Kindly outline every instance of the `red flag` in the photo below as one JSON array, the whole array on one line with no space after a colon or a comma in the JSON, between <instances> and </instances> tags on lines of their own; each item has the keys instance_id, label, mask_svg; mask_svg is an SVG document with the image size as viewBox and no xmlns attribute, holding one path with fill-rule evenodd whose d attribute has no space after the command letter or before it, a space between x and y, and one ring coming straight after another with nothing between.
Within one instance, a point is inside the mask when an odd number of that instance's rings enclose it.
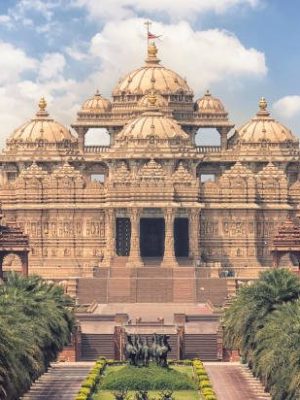
<instances>
[{"instance_id":1,"label":"red flag","mask_svg":"<svg viewBox=\"0 0 300 400\"><path fill-rule=\"evenodd\" d=\"M153 34L152 33L148 31L148 39L158 39L161 35L158 36Z\"/></svg>"}]
</instances>

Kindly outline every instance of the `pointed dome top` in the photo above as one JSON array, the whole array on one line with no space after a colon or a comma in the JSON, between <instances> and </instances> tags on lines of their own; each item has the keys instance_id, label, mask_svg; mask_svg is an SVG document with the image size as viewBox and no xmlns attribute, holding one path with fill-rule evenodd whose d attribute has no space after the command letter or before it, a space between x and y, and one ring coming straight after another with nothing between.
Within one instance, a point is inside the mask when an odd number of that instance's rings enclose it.
<instances>
[{"instance_id":1,"label":"pointed dome top","mask_svg":"<svg viewBox=\"0 0 300 400\"><path fill-rule=\"evenodd\" d=\"M186 81L175 72L161 65L157 56L158 50L154 42L148 45L148 53L145 61L145 65L139 68L134 70L121 79L114 89L113 92L113 96L128 95L146 95L151 89L163 95L176 94L182 93L190 96L194 94Z\"/></svg>"},{"instance_id":2,"label":"pointed dome top","mask_svg":"<svg viewBox=\"0 0 300 400\"><path fill-rule=\"evenodd\" d=\"M222 114L227 115L227 113L220 99L217 98L213 96L212 95L209 90L207 90L204 96L196 101L196 110L200 113L218 114Z\"/></svg>"},{"instance_id":3,"label":"pointed dome top","mask_svg":"<svg viewBox=\"0 0 300 400\"><path fill-rule=\"evenodd\" d=\"M82 105L80 112L89 113L103 113L111 111L111 102L107 99L101 96L99 90L97 90L94 96L86 100Z\"/></svg>"},{"instance_id":4,"label":"pointed dome top","mask_svg":"<svg viewBox=\"0 0 300 400\"><path fill-rule=\"evenodd\" d=\"M152 43L149 43L148 46L147 57L145 61L147 65L155 64L159 64L160 61L157 56L158 50L156 45L153 41Z\"/></svg>"},{"instance_id":5,"label":"pointed dome top","mask_svg":"<svg viewBox=\"0 0 300 400\"><path fill-rule=\"evenodd\" d=\"M258 143L265 142L276 143L293 142L298 143L298 140L293 134L290 130L283 125L272 118L267 108L268 105L266 100L263 96L259 102L259 109L255 116L241 127L237 131L238 136L238 140L243 143Z\"/></svg>"},{"instance_id":6,"label":"pointed dome top","mask_svg":"<svg viewBox=\"0 0 300 400\"><path fill-rule=\"evenodd\" d=\"M61 124L49 117L49 113L46 111L47 104L46 100L42 97L39 102L38 105L39 108L34 118L29 121L25 122L20 128L16 129L8 139L6 144L10 144L14 142L29 143L40 141L51 143L55 143L65 141L65 140L73 142L77 140L73 137L69 130Z\"/></svg>"}]
</instances>

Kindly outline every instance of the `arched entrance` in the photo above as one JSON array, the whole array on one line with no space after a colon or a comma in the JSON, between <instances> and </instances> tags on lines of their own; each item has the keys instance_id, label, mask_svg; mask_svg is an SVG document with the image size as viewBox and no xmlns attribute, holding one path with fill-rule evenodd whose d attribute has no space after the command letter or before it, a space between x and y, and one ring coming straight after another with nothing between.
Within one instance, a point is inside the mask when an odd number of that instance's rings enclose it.
<instances>
[{"instance_id":1,"label":"arched entrance","mask_svg":"<svg viewBox=\"0 0 300 400\"><path fill-rule=\"evenodd\" d=\"M28 236L23 234L23 233L20 229L16 227L0 225L0 279L3 279L3 262L5 258L9 255L13 255L18 256L21 262L22 272L24 276L28 276L28 262L29 244L29 240Z\"/></svg>"},{"instance_id":2,"label":"arched entrance","mask_svg":"<svg viewBox=\"0 0 300 400\"><path fill-rule=\"evenodd\" d=\"M289 217L279 228L277 232L274 236L272 242L271 252L273 260L273 266L277 268L280 266L280 262L283 257L287 255L294 257L297 261L299 267L300 269L300 225L298 219L293 219Z\"/></svg>"}]
</instances>

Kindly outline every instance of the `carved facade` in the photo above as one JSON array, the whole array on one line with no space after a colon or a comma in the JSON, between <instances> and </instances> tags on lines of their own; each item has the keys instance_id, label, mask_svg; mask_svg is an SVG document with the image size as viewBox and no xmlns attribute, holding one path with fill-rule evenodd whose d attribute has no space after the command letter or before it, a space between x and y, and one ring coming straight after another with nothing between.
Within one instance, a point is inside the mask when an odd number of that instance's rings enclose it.
<instances>
[{"instance_id":1,"label":"carved facade","mask_svg":"<svg viewBox=\"0 0 300 400\"><path fill-rule=\"evenodd\" d=\"M85 101L72 126L77 136L49 117L46 108L46 102L42 99L35 117L11 134L1 155L0 196L6 221L16 223L30 238L31 251L29 255L31 270L47 277L71 277L90 276L95 267L110 266L123 259L123 267L142 267L148 258L154 258L161 267L178 267L184 258L192 265L204 266L217 265L228 268L257 268L271 266L272 260L270 251L272 235L288 216L296 215L300 204L299 155L299 140L286 128L271 118L264 98L260 101L258 114L241 128L231 132L234 126L229 120L221 101L208 92L200 99L194 102L193 93L185 80L159 63L156 46L150 43L145 65L129 74L119 82L113 92L112 101L105 99L97 92L94 97ZM85 136L90 128L106 128L110 136L110 145L89 146L85 144ZM220 135L220 146L198 146L196 138L199 128L216 128ZM202 179L211 174L212 180Z\"/></svg>"}]
</instances>

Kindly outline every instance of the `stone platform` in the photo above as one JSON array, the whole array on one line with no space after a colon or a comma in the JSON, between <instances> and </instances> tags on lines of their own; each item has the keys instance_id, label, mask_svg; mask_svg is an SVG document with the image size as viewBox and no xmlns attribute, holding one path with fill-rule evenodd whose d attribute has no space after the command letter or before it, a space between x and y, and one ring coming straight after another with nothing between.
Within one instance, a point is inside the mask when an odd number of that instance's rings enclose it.
<instances>
[{"instance_id":1,"label":"stone platform","mask_svg":"<svg viewBox=\"0 0 300 400\"><path fill-rule=\"evenodd\" d=\"M222 358L222 345L220 337L219 324L220 314L215 312L209 304L201 303L197 304L183 303L178 304L158 303L146 303L142 304L130 303L111 303L109 304L98 304L91 313L78 313L77 317L80 322L81 330L81 360L93 360L100 356L117 359L123 359L123 350L127 334L137 334L150 339L154 333L169 335L172 349L169 358L189 358L200 357L207 360L217 360Z\"/></svg>"}]
</instances>

